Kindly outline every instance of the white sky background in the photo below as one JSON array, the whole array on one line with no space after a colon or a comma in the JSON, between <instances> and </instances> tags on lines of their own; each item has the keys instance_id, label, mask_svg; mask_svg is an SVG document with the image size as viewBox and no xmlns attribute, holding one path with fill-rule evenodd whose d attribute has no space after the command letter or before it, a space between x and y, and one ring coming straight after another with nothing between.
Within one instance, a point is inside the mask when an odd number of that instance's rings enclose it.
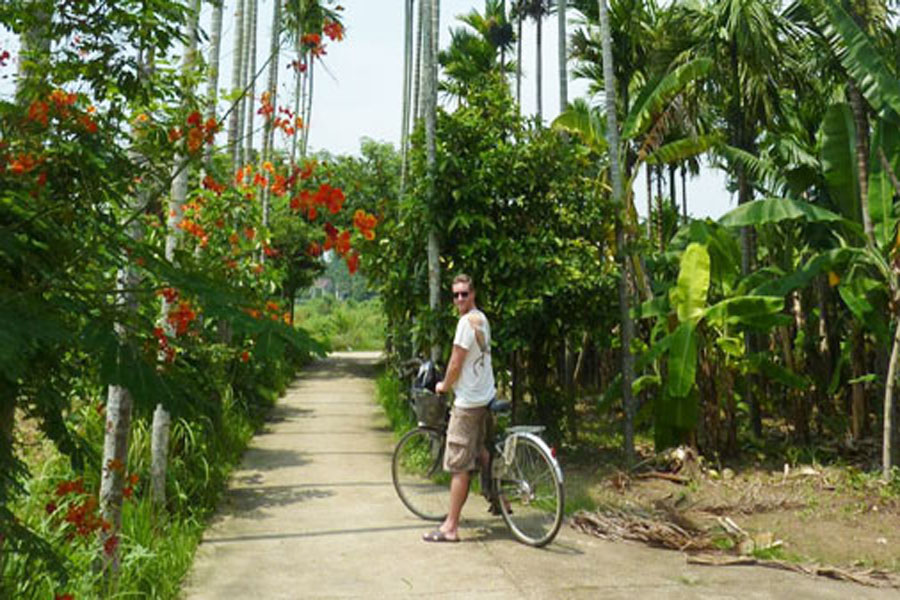
<instances>
[{"instance_id":1,"label":"white sky background","mask_svg":"<svg viewBox=\"0 0 900 600\"><path fill-rule=\"evenodd\" d=\"M342 0L345 41L332 42L326 38L326 54L316 68L310 135L310 151L324 149L336 154L357 154L363 137L398 145L401 125L404 30L404 0ZM724 175L705 167L699 177L687 179L688 211L691 215L717 218L735 206L736 201L725 189ZM559 112L557 33L556 15L552 15L543 23L543 114L548 124ZM536 112L535 73L536 56L534 23L527 20L523 26L523 62L522 107L525 115ZM484 10L483 0L440 0L441 49L449 44L451 27L464 27L455 17L473 9ZM219 86L222 91L230 89L235 0L226 0ZM260 0L257 65L262 65L268 56L271 37L272 0ZM286 65L295 57L283 50L279 72L278 104L292 106L293 78ZM640 173L634 183L635 200L639 214L646 215L646 189L644 176ZM16 65L13 60L0 70L0 93L10 94ZM570 79L568 88L569 100L587 94L587 81ZM15 57L18 44L10 33L0 30L0 51L7 48ZM211 7L205 2L200 26L209 31ZM577 13L569 11L568 30L574 31ZM257 96L266 84L267 72L257 82ZM677 184L679 204L681 200L680 175ZM262 125L257 116L256 127Z\"/></svg>"}]
</instances>

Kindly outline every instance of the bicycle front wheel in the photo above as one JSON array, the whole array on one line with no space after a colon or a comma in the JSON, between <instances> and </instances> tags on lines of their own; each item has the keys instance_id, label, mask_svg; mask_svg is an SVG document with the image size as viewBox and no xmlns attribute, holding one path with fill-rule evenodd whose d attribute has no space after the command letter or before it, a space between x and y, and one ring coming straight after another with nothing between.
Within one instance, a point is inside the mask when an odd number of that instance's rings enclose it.
<instances>
[{"instance_id":1,"label":"bicycle front wheel","mask_svg":"<svg viewBox=\"0 0 900 600\"><path fill-rule=\"evenodd\" d=\"M495 459L504 462L500 477L495 480L495 488L498 492L502 516L515 537L524 543L537 547L543 546L552 541L558 532L562 522L564 502L564 488L554 460L545 446L529 436L513 434L513 438L507 440L508 456L499 456Z\"/></svg>"},{"instance_id":2,"label":"bicycle front wheel","mask_svg":"<svg viewBox=\"0 0 900 600\"><path fill-rule=\"evenodd\" d=\"M444 435L433 429L420 427L410 431L401 438L394 451L392 463L393 484L403 504L413 513L422 519L440 521L446 517L449 506L449 473L443 472Z\"/></svg>"}]
</instances>

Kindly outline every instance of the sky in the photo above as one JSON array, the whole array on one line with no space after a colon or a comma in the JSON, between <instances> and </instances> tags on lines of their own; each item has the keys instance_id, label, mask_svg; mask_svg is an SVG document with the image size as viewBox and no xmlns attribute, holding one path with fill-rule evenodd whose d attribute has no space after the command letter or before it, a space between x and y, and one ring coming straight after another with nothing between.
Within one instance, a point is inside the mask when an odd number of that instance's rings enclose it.
<instances>
[{"instance_id":1,"label":"sky","mask_svg":"<svg viewBox=\"0 0 900 600\"><path fill-rule=\"evenodd\" d=\"M310 122L310 150L324 149L335 154L358 154L361 139L367 138L398 145L401 125L404 28L404 0L343 0L343 20L346 30L344 42L327 42L326 54L316 69L313 110ZM713 169L703 168L699 177L688 179L688 212L694 216L709 216L717 218L736 205L736 200L725 189L724 176ZM552 16L543 25L543 110L545 122L549 122L559 114L557 35L556 17ZM534 114L536 105L535 93L536 38L534 22L526 22L523 31L523 60L522 109L525 114ZM483 10L483 0L440 0L441 48L448 46L451 28L464 26L455 18L474 9ZM230 87L234 0L226 0L220 72L220 90ZM257 65L261 65L268 55L271 33L272 0L260 0ZM283 52L279 72L279 98L291 98L293 86L287 66L292 57ZM646 215L646 194L643 174L635 179L635 202L640 215ZM570 79L568 86L569 99L588 96L587 81ZM0 93L9 94L14 67L8 65L0 75ZM0 50L7 49L15 56L16 41L10 33L0 30ZM209 30L211 7L205 2L200 25ZM579 18L575 10L568 13L568 31L573 31ZM264 75L257 89L265 83ZM680 177L678 184L680 202Z\"/></svg>"}]
</instances>

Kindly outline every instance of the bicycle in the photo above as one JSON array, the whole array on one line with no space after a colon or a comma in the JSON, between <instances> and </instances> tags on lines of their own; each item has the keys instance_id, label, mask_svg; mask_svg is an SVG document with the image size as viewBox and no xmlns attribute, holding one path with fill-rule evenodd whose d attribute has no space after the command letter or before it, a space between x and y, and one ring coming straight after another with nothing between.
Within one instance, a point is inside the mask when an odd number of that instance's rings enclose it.
<instances>
[{"instance_id":1,"label":"bicycle","mask_svg":"<svg viewBox=\"0 0 900 600\"><path fill-rule=\"evenodd\" d=\"M490 459L487 471L491 475L480 479L489 489L481 491L491 504L492 512L499 512L515 537L521 542L536 547L544 546L554 540L562 523L564 503L563 475L553 452L539 435L544 426L508 426L500 437L487 443ZM394 487L404 505L415 515L425 520L442 521L447 515L449 500L449 474L442 469L449 409L445 397L428 391L413 389L410 400L417 415L418 426L405 434L395 448L392 459L392 475ZM495 400L488 405L495 423L498 415L508 413L511 404Z\"/></svg>"}]
</instances>

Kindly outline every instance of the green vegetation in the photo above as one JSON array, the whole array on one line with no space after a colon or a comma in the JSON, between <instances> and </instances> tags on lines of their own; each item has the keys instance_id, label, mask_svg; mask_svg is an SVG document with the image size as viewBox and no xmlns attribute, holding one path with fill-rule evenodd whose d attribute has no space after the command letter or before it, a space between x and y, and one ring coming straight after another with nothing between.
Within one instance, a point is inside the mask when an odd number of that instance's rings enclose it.
<instances>
[{"instance_id":1,"label":"green vegetation","mask_svg":"<svg viewBox=\"0 0 900 600\"><path fill-rule=\"evenodd\" d=\"M295 311L295 323L310 332L312 336L322 341L331 351L367 350L372 351L381 350L384 346L384 318L381 303L376 299L358 302L353 300L338 301L329 295L305 301L297 305Z\"/></svg>"}]
</instances>

